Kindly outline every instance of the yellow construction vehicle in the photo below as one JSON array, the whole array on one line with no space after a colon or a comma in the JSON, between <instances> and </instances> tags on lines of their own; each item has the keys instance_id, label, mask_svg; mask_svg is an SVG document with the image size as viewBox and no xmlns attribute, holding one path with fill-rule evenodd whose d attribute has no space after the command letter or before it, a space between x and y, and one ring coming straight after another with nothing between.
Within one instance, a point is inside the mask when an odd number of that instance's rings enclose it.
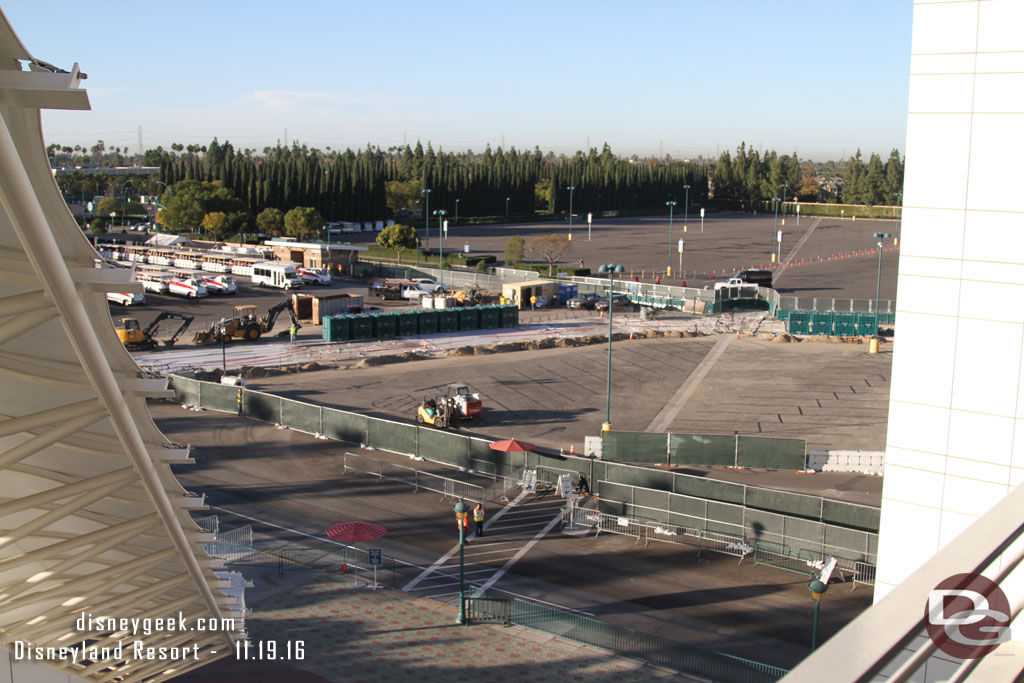
<instances>
[{"instance_id":1,"label":"yellow construction vehicle","mask_svg":"<svg viewBox=\"0 0 1024 683\"><path fill-rule=\"evenodd\" d=\"M194 342L201 345L232 341L232 339L257 340L262 336L271 332L281 312L287 310L292 324L297 327L301 327L295 316L290 298L273 305L263 316L257 316L257 307L253 305L241 305L234 308L233 316L214 323L207 329L196 332Z\"/></svg>"},{"instance_id":2,"label":"yellow construction vehicle","mask_svg":"<svg viewBox=\"0 0 1024 683\"><path fill-rule=\"evenodd\" d=\"M162 341L165 346L173 346L177 339L189 326L195 317L190 315L163 311L147 327L142 328L136 318L122 318L116 323L115 328L118 338L129 351L150 350L157 347L159 343L155 336L161 322L167 319L181 320L181 323L169 339Z\"/></svg>"},{"instance_id":3,"label":"yellow construction vehicle","mask_svg":"<svg viewBox=\"0 0 1024 683\"><path fill-rule=\"evenodd\" d=\"M434 398L427 398L418 406L416 419L418 423L425 423L441 429L457 429L461 416L454 398L447 396L438 396Z\"/></svg>"},{"instance_id":4,"label":"yellow construction vehicle","mask_svg":"<svg viewBox=\"0 0 1024 683\"><path fill-rule=\"evenodd\" d=\"M456 290L452 295L455 299L458 306L473 306L482 304L482 296L478 287L473 284L463 289Z\"/></svg>"}]
</instances>

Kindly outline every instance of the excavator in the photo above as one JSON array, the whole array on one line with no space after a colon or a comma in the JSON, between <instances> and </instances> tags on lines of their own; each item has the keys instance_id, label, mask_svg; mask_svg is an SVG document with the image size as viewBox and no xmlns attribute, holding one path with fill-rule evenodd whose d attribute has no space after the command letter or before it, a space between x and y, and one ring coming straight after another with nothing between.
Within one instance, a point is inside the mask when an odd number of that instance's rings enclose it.
<instances>
[{"instance_id":1,"label":"excavator","mask_svg":"<svg viewBox=\"0 0 1024 683\"><path fill-rule=\"evenodd\" d=\"M258 340L261 336L271 332L279 316L286 309L292 322L297 328L301 326L295 316L290 299L286 299L276 304L271 306L263 316L258 316L256 305L244 305L234 307L233 316L213 323L208 329L195 332L194 340L195 344L204 345L225 342L229 342L233 339L241 339L253 341Z\"/></svg>"},{"instance_id":2,"label":"excavator","mask_svg":"<svg viewBox=\"0 0 1024 683\"><path fill-rule=\"evenodd\" d=\"M163 341L164 346L173 346L177 339L189 326L195 317L185 314L162 311L146 328L142 328L136 318L122 318L116 323L115 328L118 337L129 351L151 350L158 346L158 340L154 337L161 322L168 319L180 320L182 322L169 339Z\"/></svg>"}]
</instances>

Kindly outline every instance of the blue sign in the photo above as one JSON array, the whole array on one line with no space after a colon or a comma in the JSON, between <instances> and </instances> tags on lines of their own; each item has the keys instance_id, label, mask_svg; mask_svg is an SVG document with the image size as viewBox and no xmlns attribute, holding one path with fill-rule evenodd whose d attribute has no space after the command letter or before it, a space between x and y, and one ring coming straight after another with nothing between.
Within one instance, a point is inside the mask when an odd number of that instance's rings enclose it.
<instances>
[{"instance_id":1,"label":"blue sign","mask_svg":"<svg viewBox=\"0 0 1024 683\"><path fill-rule=\"evenodd\" d=\"M378 566L382 565L382 553L381 549L369 549L368 554L369 564L372 566Z\"/></svg>"}]
</instances>

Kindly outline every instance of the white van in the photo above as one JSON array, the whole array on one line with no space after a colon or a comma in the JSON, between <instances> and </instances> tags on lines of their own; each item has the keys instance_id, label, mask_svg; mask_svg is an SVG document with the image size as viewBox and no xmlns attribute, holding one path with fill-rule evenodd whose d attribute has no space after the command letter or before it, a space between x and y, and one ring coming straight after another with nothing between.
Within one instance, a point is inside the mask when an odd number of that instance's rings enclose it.
<instances>
[{"instance_id":1,"label":"white van","mask_svg":"<svg viewBox=\"0 0 1024 683\"><path fill-rule=\"evenodd\" d=\"M252 281L254 285L289 289L301 287L302 283L295 264L291 262L263 262L254 264L253 269Z\"/></svg>"},{"instance_id":2,"label":"white van","mask_svg":"<svg viewBox=\"0 0 1024 683\"><path fill-rule=\"evenodd\" d=\"M303 268L299 267L297 271L304 284L321 285L328 285L331 281L331 276L329 271L326 267L314 268Z\"/></svg>"},{"instance_id":3,"label":"white van","mask_svg":"<svg viewBox=\"0 0 1024 683\"><path fill-rule=\"evenodd\" d=\"M229 275L212 275L204 274L201 279L209 292L215 294L233 294L237 293L237 285L233 277Z\"/></svg>"},{"instance_id":4,"label":"white van","mask_svg":"<svg viewBox=\"0 0 1024 683\"><path fill-rule=\"evenodd\" d=\"M168 284L170 285L167 293L192 298L208 297L209 292L204 283L200 280L194 277L182 277L172 275Z\"/></svg>"},{"instance_id":5,"label":"white van","mask_svg":"<svg viewBox=\"0 0 1024 683\"><path fill-rule=\"evenodd\" d=\"M145 304L145 296L141 293L119 293L107 292L106 297L109 302L125 306L140 305Z\"/></svg>"}]
</instances>

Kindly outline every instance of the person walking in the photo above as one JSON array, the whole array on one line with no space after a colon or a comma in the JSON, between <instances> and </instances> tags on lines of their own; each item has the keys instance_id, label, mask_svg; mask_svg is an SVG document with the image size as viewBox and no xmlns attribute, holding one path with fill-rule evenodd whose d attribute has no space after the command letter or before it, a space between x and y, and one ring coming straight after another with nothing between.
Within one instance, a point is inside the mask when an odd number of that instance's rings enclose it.
<instances>
[{"instance_id":1,"label":"person walking","mask_svg":"<svg viewBox=\"0 0 1024 683\"><path fill-rule=\"evenodd\" d=\"M478 539L484 535L484 523L485 515L482 503L478 503L473 510L473 518L475 525L475 534Z\"/></svg>"},{"instance_id":2,"label":"person walking","mask_svg":"<svg viewBox=\"0 0 1024 683\"><path fill-rule=\"evenodd\" d=\"M293 343L295 342L297 331L296 325L293 322L290 327L290 342Z\"/></svg>"}]
</instances>

